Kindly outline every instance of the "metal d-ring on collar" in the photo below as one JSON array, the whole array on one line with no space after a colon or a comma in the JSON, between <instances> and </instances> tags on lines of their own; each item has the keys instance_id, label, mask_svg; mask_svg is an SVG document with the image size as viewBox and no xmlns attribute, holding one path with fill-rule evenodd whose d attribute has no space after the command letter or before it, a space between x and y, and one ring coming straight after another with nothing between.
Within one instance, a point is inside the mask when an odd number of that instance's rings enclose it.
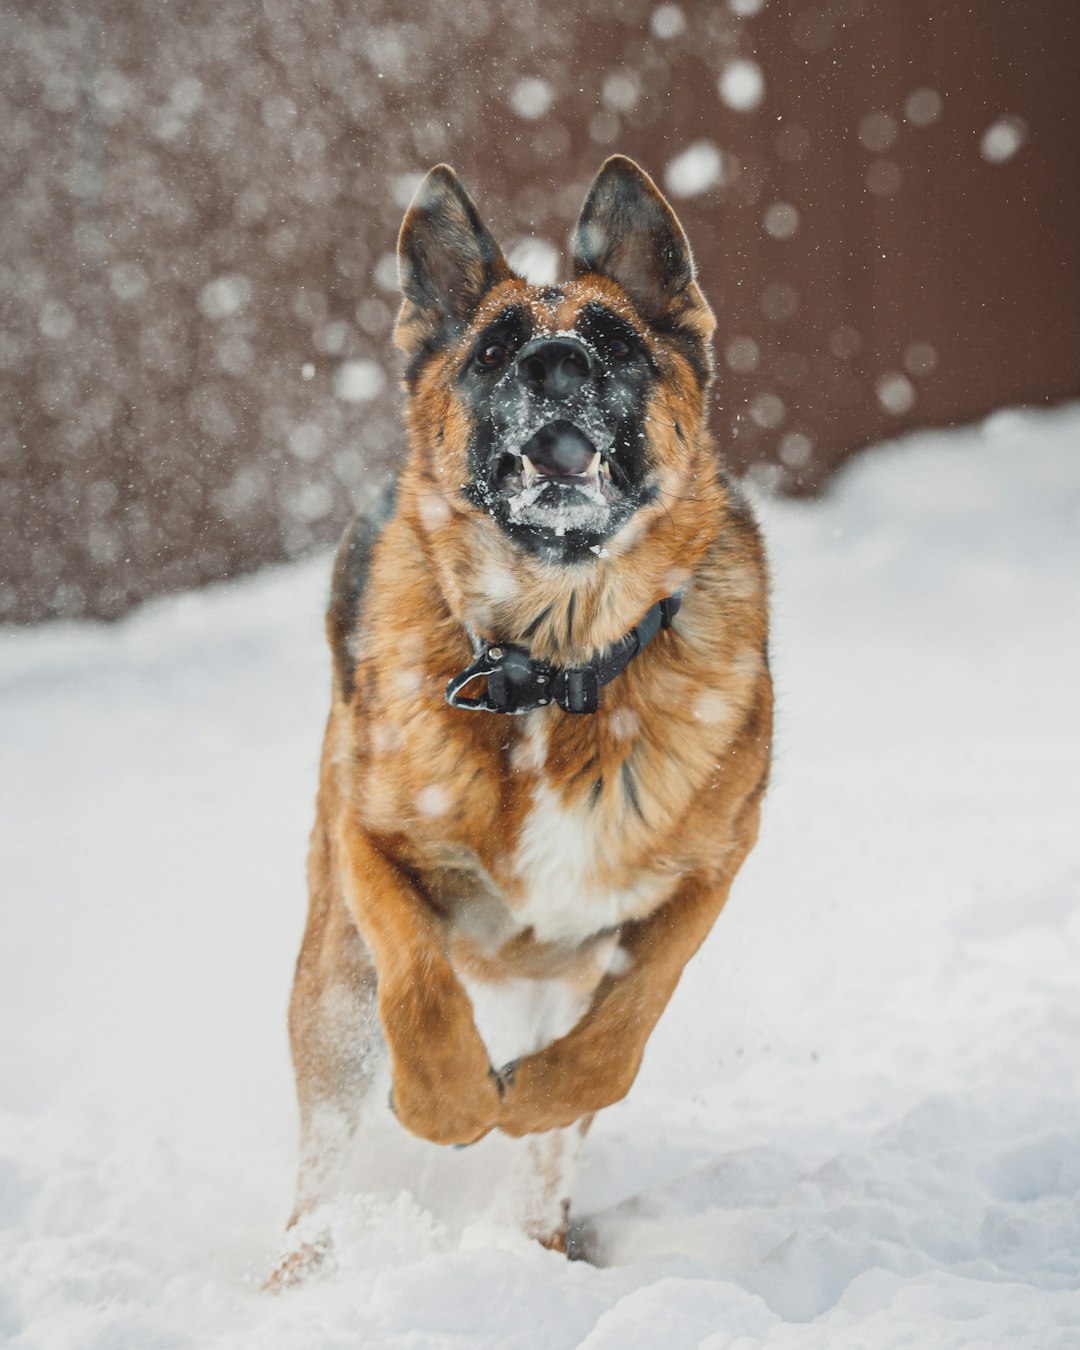
<instances>
[{"instance_id":1,"label":"metal d-ring on collar","mask_svg":"<svg viewBox=\"0 0 1080 1350\"><path fill-rule=\"evenodd\" d=\"M568 713L594 713L599 708L600 688L618 676L662 628L669 628L682 600L677 595L664 598L652 606L637 626L587 664L561 668L533 659L525 648L509 644L487 643L474 639L475 661L451 680L446 688L446 700L453 708L517 715L554 703ZM464 690L476 680L487 680L486 692L477 697L465 697Z\"/></svg>"}]
</instances>

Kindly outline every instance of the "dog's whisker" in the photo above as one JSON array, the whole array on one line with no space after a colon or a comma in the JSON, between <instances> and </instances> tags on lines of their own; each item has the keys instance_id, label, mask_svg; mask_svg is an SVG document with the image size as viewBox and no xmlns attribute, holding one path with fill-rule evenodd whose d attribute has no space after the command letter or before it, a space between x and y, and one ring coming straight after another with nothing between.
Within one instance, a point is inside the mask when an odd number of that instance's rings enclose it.
<instances>
[{"instance_id":1,"label":"dog's whisker","mask_svg":"<svg viewBox=\"0 0 1080 1350\"><path fill-rule=\"evenodd\" d=\"M657 495L660 497L665 497L672 501L685 502L699 502L705 499L698 496L684 496L662 489L658 489Z\"/></svg>"}]
</instances>

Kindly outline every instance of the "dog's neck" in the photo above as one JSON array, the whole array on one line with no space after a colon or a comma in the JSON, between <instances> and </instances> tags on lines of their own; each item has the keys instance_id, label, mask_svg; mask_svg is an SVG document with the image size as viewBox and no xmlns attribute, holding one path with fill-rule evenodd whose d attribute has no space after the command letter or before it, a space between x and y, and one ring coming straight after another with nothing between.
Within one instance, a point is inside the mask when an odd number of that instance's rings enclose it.
<instances>
[{"instance_id":1,"label":"dog's neck","mask_svg":"<svg viewBox=\"0 0 1080 1350\"><path fill-rule=\"evenodd\" d=\"M627 634L657 601L690 589L697 568L731 508L723 480L717 474L698 481L693 511L655 505L643 508L595 559L573 564L546 563L516 546L488 516L472 515L464 529L460 518L433 521L423 510L424 494L433 492L433 485L414 478L403 497L423 557L451 617L472 637L524 647L536 659L564 666L586 661Z\"/></svg>"}]
</instances>

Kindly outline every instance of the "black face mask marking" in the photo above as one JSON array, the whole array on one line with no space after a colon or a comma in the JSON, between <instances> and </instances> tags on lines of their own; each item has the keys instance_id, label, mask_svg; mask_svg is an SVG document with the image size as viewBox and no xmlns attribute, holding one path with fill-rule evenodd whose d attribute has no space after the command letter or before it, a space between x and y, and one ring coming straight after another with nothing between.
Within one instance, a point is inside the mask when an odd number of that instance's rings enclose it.
<instances>
[{"instance_id":1,"label":"black face mask marking","mask_svg":"<svg viewBox=\"0 0 1080 1350\"><path fill-rule=\"evenodd\" d=\"M574 562L598 550L656 491L648 489L644 407L658 371L644 340L631 324L601 304L584 305L572 332L535 334L529 313L519 306L502 312L480 332L461 368L457 383L477 427L470 449L471 480L465 491L474 503L487 511L513 540L533 553L553 561Z\"/></svg>"}]
</instances>

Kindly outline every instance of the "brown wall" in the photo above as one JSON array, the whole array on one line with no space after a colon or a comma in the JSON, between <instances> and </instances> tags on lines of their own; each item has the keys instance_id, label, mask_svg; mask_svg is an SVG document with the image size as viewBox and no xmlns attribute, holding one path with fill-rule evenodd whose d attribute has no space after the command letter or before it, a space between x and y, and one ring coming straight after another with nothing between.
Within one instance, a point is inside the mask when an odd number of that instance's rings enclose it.
<instances>
[{"instance_id":1,"label":"brown wall","mask_svg":"<svg viewBox=\"0 0 1080 1350\"><path fill-rule=\"evenodd\" d=\"M533 235L561 248L592 173L615 148L638 158L673 191L719 319L715 425L731 464L789 491L813 491L839 461L871 440L912 426L969 419L1000 405L1080 395L1080 26L1072 0L782 3L543 3L305 0L8 4L0 29L0 619L26 621L61 615L117 616L141 598L283 559L329 541L402 452L389 330L396 301L387 261L413 177L438 159L454 163L511 249ZM706 142L721 179L689 196L668 169L687 148ZM759 103L741 110L720 97L718 79L738 86L736 60L756 61L765 82Z\"/></svg>"}]
</instances>

